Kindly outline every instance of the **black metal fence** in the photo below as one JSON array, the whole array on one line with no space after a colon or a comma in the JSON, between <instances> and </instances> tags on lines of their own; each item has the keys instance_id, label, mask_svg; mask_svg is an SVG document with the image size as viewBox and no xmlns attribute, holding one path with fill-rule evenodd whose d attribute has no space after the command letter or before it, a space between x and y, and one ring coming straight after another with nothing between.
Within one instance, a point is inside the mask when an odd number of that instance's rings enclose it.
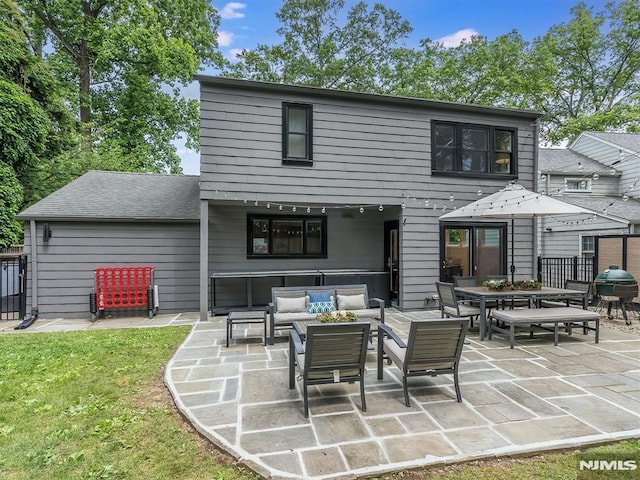
<instances>
[{"instance_id":1,"label":"black metal fence","mask_svg":"<svg viewBox=\"0 0 640 480\"><path fill-rule=\"evenodd\" d=\"M27 269L27 256L23 254L21 255L12 255L2 254L0 257L0 320L20 320L24 318L26 314L26 291Z\"/></svg>"},{"instance_id":2,"label":"black metal fence","mask_svg":"<svg viewBox=\"0 0 640 480\"><path fill-rule=\"evenodd\" d=\"M559 288L563 288L565 281L571 279L575 280L592 281L595 277L595 258L586 258L574 256L572 257L538 257L538 280L546 286Z\"/></svg>"}]
</instances>

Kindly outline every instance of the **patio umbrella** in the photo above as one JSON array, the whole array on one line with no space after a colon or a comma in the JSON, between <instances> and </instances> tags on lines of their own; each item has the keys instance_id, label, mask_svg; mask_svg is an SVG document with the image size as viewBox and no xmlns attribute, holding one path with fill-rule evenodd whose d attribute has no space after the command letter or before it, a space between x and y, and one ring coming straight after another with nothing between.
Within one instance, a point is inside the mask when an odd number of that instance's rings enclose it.
<instances>
[{"instance_id":1,"label":"patio umbrella","mask_svg":"<svg viewBox=\"0 0 640 480\"><path fill-rule=\"evenodd\" d=\"M514 259L514 218L532 218L548 216L586 214L596 215L593 211L555 199L546 195L528 190L521 185L514 183L510 183L504 189L483 198L439 217L442 220L448 220L478 218L511 218L511 280L514 281L515 268Z\"/></svg>"}]
</instances>

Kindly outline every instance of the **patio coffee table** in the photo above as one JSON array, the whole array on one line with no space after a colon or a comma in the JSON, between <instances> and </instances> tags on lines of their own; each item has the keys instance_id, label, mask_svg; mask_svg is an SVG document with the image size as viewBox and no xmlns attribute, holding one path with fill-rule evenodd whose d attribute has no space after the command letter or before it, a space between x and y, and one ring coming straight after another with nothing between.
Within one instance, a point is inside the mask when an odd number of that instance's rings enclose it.
<instances>
[{"instance_id":1,"label":"patio coffee table","mask_svg":"<svg viewBox=\"0 0 640 480\"><path fill-rule=\"evenodd\" d=\"M266 345L267 333L267 321L266 323L267 314L266 310L250 310L248 311L232 311L228 313L226 324L226 347L229 347L229 339L232 338L232 330L234 324L246 324L263 323L263 344Z\"/></svg>"}]
</instances>

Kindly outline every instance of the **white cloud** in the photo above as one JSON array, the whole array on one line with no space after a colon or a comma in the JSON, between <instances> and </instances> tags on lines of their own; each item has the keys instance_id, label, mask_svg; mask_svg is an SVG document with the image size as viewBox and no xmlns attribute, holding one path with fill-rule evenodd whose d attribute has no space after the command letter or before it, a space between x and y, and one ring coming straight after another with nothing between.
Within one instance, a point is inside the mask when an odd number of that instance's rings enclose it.
<instances>
[{"instance_id":1,"label":"white cloud","mask_svg":"<svg viewBox=\"0 0 640 480\"><path fill-rule=\"evenodd\" d=\"M446 47L456 47L460 45L463 41L470 41L471 37L481 35L476 30L471 28L460 30L452 34L448 35L436 40L438 43L442 43Z\"/></svg>"},{"instance_id":2,"label":"white cloud","mask_svg":"<svg viewBox=\"0 0 640 480\"><path fill-rule=\"evenodd\" d=\"M221 47L228 47L232 42L234 38L234 34L232 32L224 31L220 30L219 32L218 30L218 35L217 39L218 41L218 45Z\"/></svg>"},{"instance_id":3,"label":"white cloud","mask_svg":"<svg viewBox=\"0 0 640 480\"><path fill-rule=\"evenodd\" d=\"M223 8L218 11L222 19L228 19L245 18L245 13L237 11L246 7L246 3L234 2L230 2L221 7Z\"/></svg>"},{"instance_id":4,"label":"white cloud","mask_svg":"<svg viewBox=\"0 0 640 480\"><path fill-rule=\"evenodd\" d=\"M228 60L237 61L237 55L241 54L243 50L244 49L234 48L232 49L230 49L227 55Z\"/></svg>"}]
</instances>

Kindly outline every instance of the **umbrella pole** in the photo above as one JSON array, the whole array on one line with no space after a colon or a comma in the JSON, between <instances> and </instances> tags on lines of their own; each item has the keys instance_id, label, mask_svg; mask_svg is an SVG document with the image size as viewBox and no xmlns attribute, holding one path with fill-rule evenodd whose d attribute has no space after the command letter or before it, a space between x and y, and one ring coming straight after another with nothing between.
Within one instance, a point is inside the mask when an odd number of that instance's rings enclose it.
<instances>
[{"instance_id":1,"label":"umbrella pole","mask_svg":"<svg viewBox=\"0 0 640 480\"><path fill-rule=\"evenodd\" d=\"M513 284L514 280L516 267L515 268L514 255L514 242L515 238L514 229L514 219L512 216L511 223L511 264L510 268L511 276L511 281Z\"/></svg>"}]
</instances>

